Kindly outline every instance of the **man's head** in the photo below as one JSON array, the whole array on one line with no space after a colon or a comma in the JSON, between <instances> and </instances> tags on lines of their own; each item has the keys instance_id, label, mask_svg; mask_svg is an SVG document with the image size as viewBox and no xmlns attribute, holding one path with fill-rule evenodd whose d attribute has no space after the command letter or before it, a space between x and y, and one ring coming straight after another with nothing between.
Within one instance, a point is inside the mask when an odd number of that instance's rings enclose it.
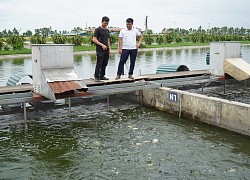
<instances>
[{"instance_id":1,"label":"man's head","mask_svg":"<svg viewBox=\"0 0 250 180\"><path fill-rule=\"evenodd\" d=\"M131 30L133 26L133 21L135 21L131 18L128 18L126 21L126 25L128 30Z\"/></svg>"},{"instance_id":2,"label":"man's head","mask_svg":"<svg viewBox=\"0 0 250 180\"><path fill-rule=\"evenodd\" d=\"M106 16L105 15L102 19L101 24L102 22L102 28L106 28L108 26L109 22L109 18Z\"/></svg>"}]
</instances>

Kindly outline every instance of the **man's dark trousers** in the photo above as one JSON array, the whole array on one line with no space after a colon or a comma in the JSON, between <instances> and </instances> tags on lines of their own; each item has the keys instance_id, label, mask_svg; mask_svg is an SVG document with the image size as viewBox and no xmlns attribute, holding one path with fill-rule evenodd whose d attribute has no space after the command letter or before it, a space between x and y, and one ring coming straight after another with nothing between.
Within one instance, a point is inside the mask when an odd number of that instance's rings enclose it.
<instances>
[{"instance_id":1,"label":"man's dark trousers","mask_svg":"<svg viewBox=\"0 0 250 180\"><path fill-rule=\"evenodd\" d=\"M136 49L122 49L122 52L119 64L118 69L117 75L120 76L122 75L124 69L124 65L126 62L128 58L129 55L130 57L130 64L129 75L133 75L133 73L135 65L136 58L138 50Z\"/></svg>"},{"instance_id":2,"label":"man's dark trousers","mask_svg":"<svg viewBox=\"0 0 250 180\"><path fill-rule=\"evenodd\" d=\"M94 73L95 78L103 78L105 75L106 67L108 64L109 54L109 50L98 50L97 52L96 50L97 58L96 66L95 71L95 75Z\"/></svg>"}]
</instances>

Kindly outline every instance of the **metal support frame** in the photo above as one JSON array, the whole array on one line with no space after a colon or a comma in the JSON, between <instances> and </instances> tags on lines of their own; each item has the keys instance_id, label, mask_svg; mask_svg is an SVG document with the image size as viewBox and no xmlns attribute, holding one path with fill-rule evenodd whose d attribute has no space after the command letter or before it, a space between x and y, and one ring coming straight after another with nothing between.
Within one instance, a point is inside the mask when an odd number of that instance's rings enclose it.
<instances>
[{"instance_id":1,"label":"metal support frame","mask_svg":"<svg viewBox=\"0 0 250 180\"><path fill-rule=\"evenodd\" d=\"M27 122L27 115L26 106L26 102L24 102L22 103L23 107L24 119L26 125Z\"/></svg>"},{"instance_id":2,"label":"metal support frame","mask_svg":"<svg viewBox=\"0 0 250 180\"><path fill-rule=\"evenodd\" d=\"M182 108L182 102L183 94L181 93L179 97L179 118L181 118Z\"/></svg>"},{"instance_id":3,"label":"metal support frame","mask_svg":"<svg viewBox=\"0 0 250 180\"><path fill-rule=\"evenodd\" d=\"M226 80L224 80L224 94L226 94Z\"/></svg>"},{"instance_id":4,"label":"metal support frame","mask_svg":"<svg viewBox=\"0 0 250 180\"><path fill-rule=\"evenodd\" d=\"M109 110L110 102L110 98L108 93L107 95L107 110L109 113L110 108Z\"/></svg>"},{"instance_id":5,"label":"metal support frame","mask_svg":"<svg viewBox=\"0 0 250 180\"><path fill-rule=\"evenodd\" d=\"M202 84L202 96L204 93L204 86L205 86L203 82Z\"/></svg>"},{"instance_id":6,"label":"metal support frame","mask_svg":"<svg viewBox=\"0 0 250 180\"><path fill-rule=\"evenodd\" d=\"M140 90L139 93L139 100L142 107L143 105L143 90Z\"/></svg>"},{"instance_id":7,"label":"metal support frame","mask_svg":"<svg viewBox=\"0 0 250 180\"><path fill-rule=\"evenodd\" d=\"M195 77L178 78L172 79L161 79L149 81L145 82L146 81L141 81L131 82L119 84L109 84L101 86L93 86L89 87L89 91L92 95L97 96L107 96L107 111L111 110L110 109L110 95L115 94L132 92L137 91L139 96L138 99L141 105L143 105L143 90L146 89L150 89L162 87L170 87L177 86L177 90L179 85L180 86L187 85L189 84L202 83L203 90L201 91L204 91L205 83L207 82L211 82L216 81L218 80L214 77L206 76L199 76ZM27 117L26 104L23 102L30 102L34 101L32 92L19 92L21 93L5 94L1 94L0 97L0 105L20 103L22 103L23 107L24 117L25 122L27 121ZM71 101L71 97L68 97L68 112L70 117L71 115L71 105L72 107ZM225 80L224 88L224 92L225 92L226 82ZM181 108L180 111L181 113Z\"/></svg>"},{"instance_id":8,"label":"metal support frame","mask_svg":"<svg viewBox=\"0 0 250 180\"><path fill-rule=\"evenodd\" d=\"M71 98L68 98L69 110L69 116L71 116Z\"/></svg>"}]
</instances>

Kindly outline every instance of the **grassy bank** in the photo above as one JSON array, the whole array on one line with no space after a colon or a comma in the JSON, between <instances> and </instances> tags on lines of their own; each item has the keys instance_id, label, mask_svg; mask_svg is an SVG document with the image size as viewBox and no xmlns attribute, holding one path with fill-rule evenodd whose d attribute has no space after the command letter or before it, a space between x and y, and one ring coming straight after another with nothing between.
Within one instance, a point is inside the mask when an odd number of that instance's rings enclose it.
<instances>
[{"instance_id":1,"label":"grassy bank","mask_svg":"<svg viewBox=\"0 0 250 180\"><path fill-rule=\"evenodd\" d=\"M207 46L210 44L208 43L196 43L188 42L186 43L175 43L167 44L163 44L159 45L161 44L155 45L146 45L146 48L157 48L172 47L176 47L191 46Z\"/></svg>"},{"instance_id":2,"label":"grassy bank","mask_svg":"<svg viewBox=\"0 0 250 180\"><path fill-rule=\"evenodd\" d=\"M31 54L31 49L24 48L20 50L0 50L0 55L8 55L23 54Z\"/></svg>"},{"instance_id":3,"label":"grassy bank","mask_svg":"<svg viewBox=\"0 0 250 180\"><path fill-rule=\"evenodd\" d=\"M146 45L146 48L158 48L171 47L175 47L192 46L209 46L209 43L197 43L188 42L184 43L174 43L170 44ZM31 49L23 48L25 49L19 50L10 50L6 51L4 50L0 50L0 55L7 55L24 54L31 54ZM95 46L93 45L91 46L80 46L74 47L74 52L87 51L93 51L95 50ZM242 41L241 44L250 44L250 41ZM112 48L110 49L117 49L117 46L115 45L110 47Z\"/></svg>"}]
</instances>

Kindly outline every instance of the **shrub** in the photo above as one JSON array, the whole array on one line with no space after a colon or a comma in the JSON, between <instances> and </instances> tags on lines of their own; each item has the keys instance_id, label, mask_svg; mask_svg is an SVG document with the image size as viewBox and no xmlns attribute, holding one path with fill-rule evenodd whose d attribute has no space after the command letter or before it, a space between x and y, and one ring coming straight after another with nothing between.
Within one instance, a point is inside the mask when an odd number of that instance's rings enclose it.
<instances>
[{"instance_id":1,"label":"shrub","mask_svg":"<svg viewBox=\"0 0 250 180\"><path fill-rule=\"evenodd\" d=\"M14 50L19 50L24 48L24 40L23 36L15 35L14 35L10 37L7 41L12 47Z\"/></svg>"},{"instance_id":2,"label":"shrub","mask_svg":"<svg viewBox=\"0 0 250 180\"><path fill-rule=\"evenodd\" d=\"M32 36L30 42L33 44L46 44L46 38L42 36L38 35L34 35L36 36Z\"/></svg>"},{"instance_id":3,"label":"shrub","mask_svg":"<svg viewBox=\"0 0 250 180\"><path fill-rule=\"evenodd\" d=\"M116 43L118 43L118 39L119 41L118 35L111 35L110 38L110 44L113 45Z\"/></svg>"},{"instance_id":4,"label":"shrub","mask_svg":"<svg viewBox=\"0 0 250 180\"><path fill-rule=\"evenodd\" d=\"M2 50L4 46L4 42L2 38L0 38L0 50Z\"/></svg>"},{"instance_id":5,"label":"shrub","mask_svg":"<svg viewBox=\"0 0 250 180\"><path fill-rule=\"evenodd\" d=\"M175 39L176 43L181 43L182 42L182 38L180 36L176 36L176 41Z\"/></svg>"},{"instance_id":6,"label":"shrub","mask_svg":"<svg viewBox=\"0 0 250 180\"><path fill-rule=\"evenodd\" d=\"M151 45L153 41L152 36L149 34L147 34L143 36L144 40L146 45Z\"/></svg>"},{"instance_id":7,"label":"shrub","mask_svg":"<svg viewBox=\"0 0 250 180\"><path fill-rule=\"evenodd\" d=\"M55 34L57 35L52 36L52 40L54 44L66 44L67 40L66 37L59 34Z\"/></svg>"},{"instance_id":8,"label":"shrub","mask_svg":"<svg viewBox=\"0 0 250 180\"><path fill-rule=\"evenodd\" d=\"M168 44L172 43L174 38L172 33L168 33L170 34L166 34L165 37L165 42L170 43Z\"/></svg>"},{"instance_id":9,"label":"shrub","mask_svg":"<svg viewBox=\"0 0 250 180\"><path fill-rule=\"evenodd\" d=\"M162 35L157 35L156 42L159 44L163 44L164 43L164 39Z\"/></svg>"},{"instance_id":10,"label":"shrub","mask_svg":"<svg viewBox=\"0 0 250 180\"><path fill-rule=\"evenodd\" d=\"M3 48L3 50L8 51L10 50L10 47L8 45L4 45Z\"/></svg>"},{"instance_id":11,"label":"shrub","mask_svg":"<svg viewBox=\"0 0 250 180\"><path fill-rule=\"evenodd\" d=\"M71 38L71 43L75 45L73 46L81 46L83 41L83 37L78 35L75 35L75 36Z\"/></svg>"}]
</instances>

